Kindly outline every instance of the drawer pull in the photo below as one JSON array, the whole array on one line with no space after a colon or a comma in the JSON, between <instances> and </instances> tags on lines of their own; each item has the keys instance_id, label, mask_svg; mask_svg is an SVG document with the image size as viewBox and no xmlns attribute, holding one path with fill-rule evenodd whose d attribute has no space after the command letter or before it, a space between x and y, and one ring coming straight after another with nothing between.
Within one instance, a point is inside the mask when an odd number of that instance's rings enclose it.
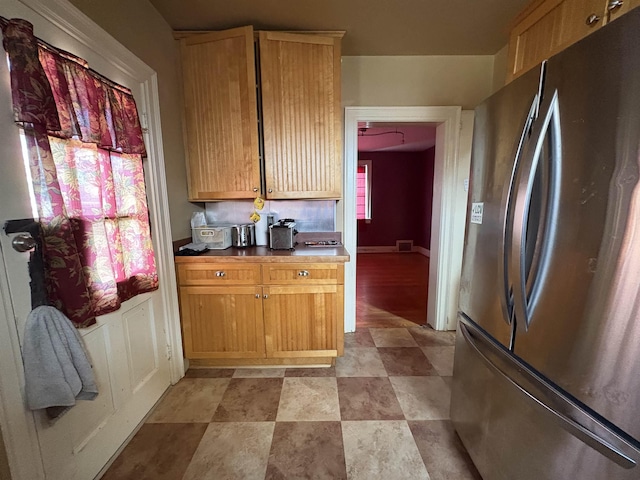
<instances>
[{"instance_id":1,"label":"drawer pull","mask_svg":"<svg viewBox=\"0 0 640 480\"><path fill-rule=\"evenodd\" d=\"M225 271L216 271L215 275L217 276L215 277L225 277L226 275Z\"/></svg>"},{"instance_id":2,"label":"drawer pull","mask_svg":"<svg viewBox=\"0 0 640 480\"><path fill-rule=\"evenodd\" d=\"M599 16L595 14L592 14L587 17L586 22L585 20L586 25L591 26L595 25L600 19L600 17Z\"/></svg>"},{"instance_id":3,"label":"drawer pull","mask_svg":"<svg viewBox=\"0 0 640 480\"><path fill-rule=\"evenodd\" d=\"M611 12L623 6L624 2L623 0L610 0L608 4L607 9L610 13Z\"/></svg>"},{"instance_id":4,"label":"drawer pull","mask_svg":"<svg viewBox=\"0 0 640 480\"><path fill-rule=\"evenodd\" d=\"M302 270L298 272L298 276L303 277L307 277L309 276L309 272L305 270Z\"/></svg>"}]
</instances>

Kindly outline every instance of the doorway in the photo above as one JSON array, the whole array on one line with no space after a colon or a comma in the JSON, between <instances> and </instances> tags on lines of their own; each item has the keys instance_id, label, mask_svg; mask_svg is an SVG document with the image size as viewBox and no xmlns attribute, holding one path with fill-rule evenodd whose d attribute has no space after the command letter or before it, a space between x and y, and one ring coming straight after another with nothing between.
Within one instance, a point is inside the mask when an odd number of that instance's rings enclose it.
<instances>
[{"instance_id":1,"label":"doorway","mask_svg":"<svg viewBox=\"0 0 640 480\"><path fill-rule=\"evenodd\" d=\"M413 327L427 324L427 292L429 265L436 130L437 125L426 124L358 122L357 220L356 327Z\"/></svg>"},{"instance_id":2,"label":"doorway","mask_svg":"<svg viewBox=\"0 0 640 480\"><path fill-rule=\"evenodd\" d=\"M338 212L342 214L343 240L346 247L351 254L351 261L345 265L345 331L356 331L356 279L357 257L353 252L357 252L356 187L358 122L409 123L427 123L436 125L436 143L434 167L433 216L432 214L428 291L427 323L437 330L455 330L457 323L456 315L466 208L466 179L468 178L471 146L471 134L473 126L473 112L462 112L461 107L345 107L345 150L344 195Z\"/></svg>"}]
</instances>

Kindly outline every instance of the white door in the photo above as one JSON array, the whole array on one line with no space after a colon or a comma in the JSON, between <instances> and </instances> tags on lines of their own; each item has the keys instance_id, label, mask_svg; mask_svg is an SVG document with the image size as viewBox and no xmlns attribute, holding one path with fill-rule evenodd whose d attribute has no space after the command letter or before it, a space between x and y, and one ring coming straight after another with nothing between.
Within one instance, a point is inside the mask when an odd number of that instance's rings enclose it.
<instances>
[{"instance_id":1,"label":"white door","mask_svg":"<svg viewBox=\"0 0 640 480\"><path fill-rule=\"evenodd\" d=\"M170 366L165 329L166 304L160 291L138 295L125 303L119 311L98 318L97 324L80 331L91 358L100 394L94 401L81 401L67 413L51 424L42 411L23 414L31 426L33 443L36 436L41 464L33 466L33 473L21 474L24 478L43 477L53 479L91 479L96 475L144 417L170 384ZM33 217L23 163L19 131L12 120L9 74L6 61L0 61L0 182L0 225L8 220ZM141 82L127 74L18 0L1 0L0 16L24 18L34 24L36 35L55 45L84 57L94 69L132 89L142 116L147 100ZM4 304L5 330L13 333L13 349L17 351L22 338L26 316L30 310L30 294L27 267L28 254L18 253L11 248L11 237L1 232L0 241L2 263L0 267L0 282L6 284L0 294ZM22 441L5 433L5 442ZM154 200L150 197L151 218L154 222ZM14 354L14 362L20 363L19 355ZM40 459L34 457L33 462L40 464ZM7 338L0 346L7 347ZM90 44L91 38L82 41ZM156 246L159 239L154 235Z\"/></svg>"}]
</instances>

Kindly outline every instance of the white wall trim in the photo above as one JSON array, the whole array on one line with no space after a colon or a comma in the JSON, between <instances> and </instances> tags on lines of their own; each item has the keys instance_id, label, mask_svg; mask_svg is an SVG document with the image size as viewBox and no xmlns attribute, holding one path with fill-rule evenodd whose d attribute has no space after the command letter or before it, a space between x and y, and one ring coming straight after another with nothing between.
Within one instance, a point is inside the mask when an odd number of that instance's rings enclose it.
<instances>
[{"instance_id":1,"label":"white wall trim","mask_svg":"<svg viewBox=\"0 0 640 480\"><path fill-rule=\"evenodd\" d=\"M177 287L170 220L161 127L157 75L155 71L143 85L143 89L145 100L145 111L148 121L148 132L145 136L146 144L152 161L147 164L149 183L147 187L150 211L156 213L152 218L152 234L156 241L156 257L157 269L162 281L160 287L165 318L165 341L171 353L170 363L171 383L175 384L183 377L185 372L182 343L180 317L177 296Z\"/></svg>"},{"instance_id":2,"label":"white wall trim","mask_svg":"<svg viewBox=\"0 0 640 480\"><path fill-rule=\"evenodd\" d=\"M464 212L457 211L457 198L464 194L462 184L458 177L458 154L461 123L461 107L345 107L345 145L343 214L342 221L344 245L349 252L357 252L357 231L355 198L356 184L357 146L357 123L361 121L434 123L438 125L436 142L432 220L432 236L430 248L431 258L430 265L427 322L437 330L447 330L449 311L457 309L457 292L451 292L451 259L455 251L462 249L463 239L455 238L456 225L460 224L464 227ZM352 254L350 262L345 265L345 331L355 331L355 309L356 257Z\"/></svg>"},{"instance_id":3,"label":"white wall trim","mask_svg":"<svg viewBox=\"0 0 640 480\"><path fill-rule=\"evenodd\" d=\"M23 4L81 43L95 52L129 77L140 82L144 100L143 105L139 105L141 113L146 111L149 131L145 138L151 161L147 164L149 184L147 188L158 271L161 279L160 287L165 317L164 334L173 354L170 363L172 384L176 382L184 375L184 369L171 234L160 120L158 88L156 73L115 39L66 0L18 0ZM0 268L0 299L3 303L0 314L0 417L13 480L34 480L45 479L33 416L24 408L22 360L5 270ZM0 261L4 262L4 257L0 249Z\"/></svg>"},{"instance_id":4,"label":"white wall trim","mask_svg":"<svg viewBox=\"0 0 640 480\"><path fill-rule=\"evenodd\" d=\"M414 251L423 255L423 256L430 257L430 250L424 247L420 246L414 246Z\"/></svg>"}]
</instances>

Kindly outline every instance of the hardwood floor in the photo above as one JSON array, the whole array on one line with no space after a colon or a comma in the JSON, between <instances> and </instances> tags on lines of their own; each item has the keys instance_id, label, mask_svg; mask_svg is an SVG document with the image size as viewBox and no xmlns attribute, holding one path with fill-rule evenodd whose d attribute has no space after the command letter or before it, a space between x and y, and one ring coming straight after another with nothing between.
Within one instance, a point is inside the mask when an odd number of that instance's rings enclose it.
<instances>
[{"instance_id":1,"label":"hardwood floor","mask_svg":"<svg viewBox=\"0 0 640 480\"><path fill-rule=\"evenodd\" d=\"M426 324L429 258L419 253L362 253L357 255L356 276L356 328L367 327L408 327Z\"/></svg>"}]
</instances>

